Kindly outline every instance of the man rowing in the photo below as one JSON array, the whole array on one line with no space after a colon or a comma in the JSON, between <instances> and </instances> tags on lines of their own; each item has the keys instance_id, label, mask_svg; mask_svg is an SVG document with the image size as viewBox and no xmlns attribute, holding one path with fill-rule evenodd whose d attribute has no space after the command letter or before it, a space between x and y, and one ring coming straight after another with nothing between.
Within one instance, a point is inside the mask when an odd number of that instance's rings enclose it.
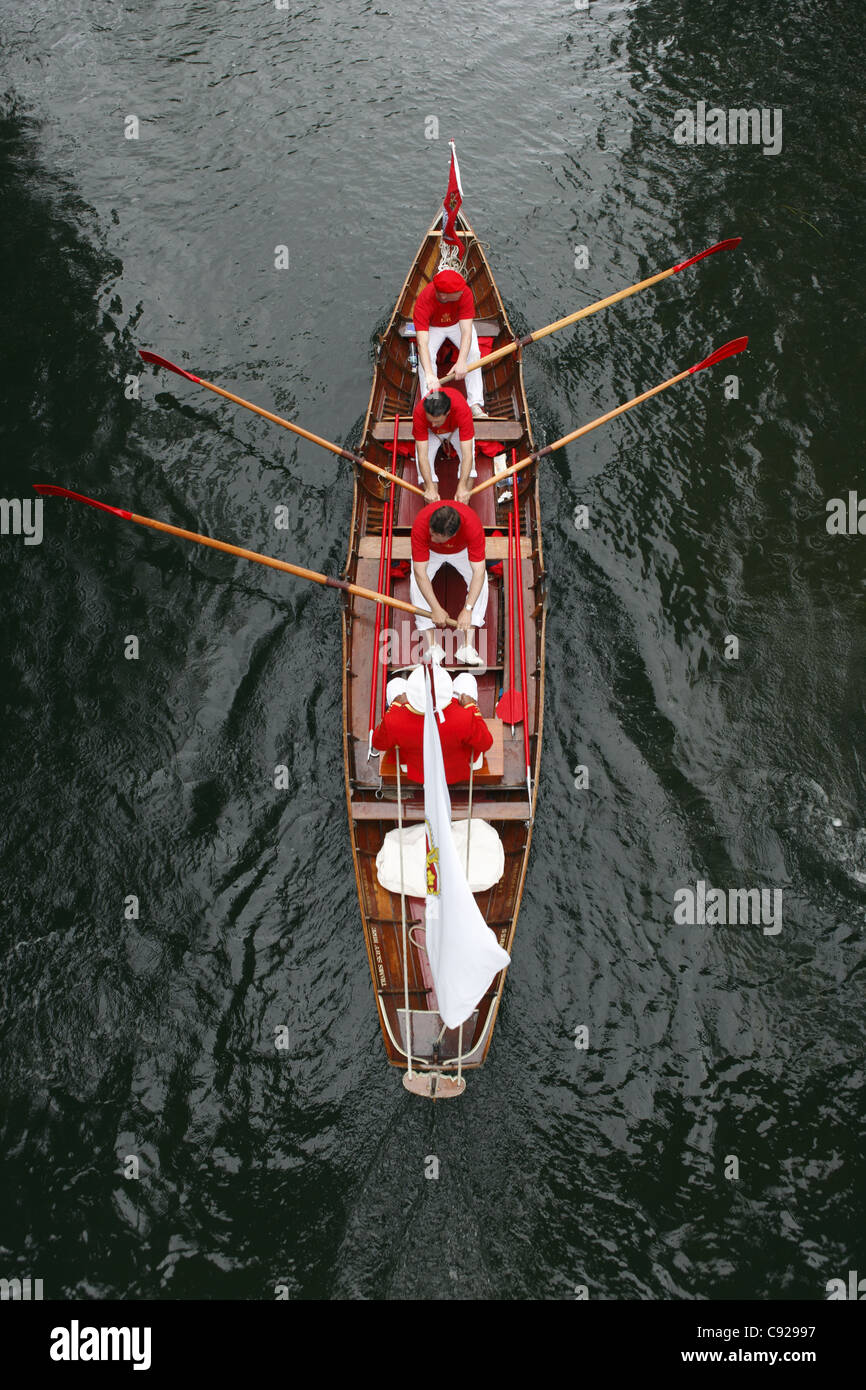
<instances>
[{"instance_id":1,"label":"man rowing","mask_svg":"<svg viewBox=\"0 0 866 1390\"><path fill-rule=\"evenodd\" d=\"M492 746L493 737L480 713L477 703L477 686L469 673L463 673L454 683L444 669L437 666L432 671L436 721L442 749L446 780L450 784L468 780L470 766L480 767L484 752ZM398 746L401 770L414 782L424 783L423 753L424 713L426 701L424 667L416 666L406 680L395 678L388 682L387 693L390 703L383 719L373 735L373 746L383 752Z\"/></svg>"},{"instance_id":2,"label":"man rowing","mask_svg":"<svg viewBox=\"0 0 866 1390\"><path fill-rule=\"evenodd\" d=\"M473 294L464 277L455 270L440 270L418 296L413 313L419 360L419 386L421 395L440 389L436 363L439 350L446 338L458 348L458 358L452 370L455 380L466 381L466 398L472 414L478 418L487 418L483 408L483 387L480 370L467 372L468 365L481 359L474 321L475 309Z\"/></svg>"},{"instance_id":3,"label":"man rowing","mask_svg":"<svg viewBox=\"0 0 866 1390\"><path fill-rule=\"evenodd\" d=\"M419 485L423 486L426 502L439 501L438 479L435 467L435 461L442 443L448 441L460 460L456 497L458 502L467 503L470 495L470 478L476 475L474 421L466 401L460 393L450 388L440 388L417 401L413 411L413 436L415 443Z\"/></svg>"},{"instance_id":4,"label":"man rowing","mask_svg":"<svg viewBox=\"0 0 866 1390\"><path fill-rule=\"evenodd\" d=\"M424 632L428 645L425 660L441 663L445 655L444 648L435 641L435 628L451 626L449 614L437 600L431 582L443 565L451 565L460 574L467 586L466 601L455 623L463 641L456 653L458 664L483 665L483 660L475 648L475 628L483 628L488 600L488 584L485 560L485 533L479 518L471 508L460 502L454 501L445 503L431 502L416 515L411 532L412 571L410 581L410 597L412 604L429 612L431 617L417 614L415 620L417 629Z\"/></svg>"}]
</instances>

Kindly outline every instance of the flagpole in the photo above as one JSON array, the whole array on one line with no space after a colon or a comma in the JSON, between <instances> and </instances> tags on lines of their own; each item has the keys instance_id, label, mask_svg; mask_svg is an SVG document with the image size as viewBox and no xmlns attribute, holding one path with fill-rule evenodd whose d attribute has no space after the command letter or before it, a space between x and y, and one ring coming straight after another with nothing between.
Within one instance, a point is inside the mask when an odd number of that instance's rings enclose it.
<instances>
[{"instance_id":1,"label":"flagpole","mask_svg":"<svg viewBox=\"0 0 866 1390\"><path fill-rule=\"evenodd\" d=\"M468 802L467 836L466 857L466 873L467 881L469 881L470 849L470 842L472 811L473 793L474 761L470 765L470 772Z\"/></svg>"},{"instance_id":2,"label":"flagpole","mask_svg":"<svg viewBox=\"0 0 866 1390\"><path fill-rule=\"evenodd\" d=\"M453 161L458 189L462 200L463 196L462 182L460 177L459 164L457 160L455 142L452 138L449 142Z\"/></svg>"},{"instance_id":3,"label":"flagpole","mask_svg":"<svg viewBox=\"0 0 866 1390\"><path fill-rule=\"evenodd\" d=\"M407 925L404 884L403 833L401 784L400 750L399 745L395 745L395 752L397 775L398 833L400 848L400 882L404 991L404 1002L406 1021L406 1038L407 1076L412 1077L411 1022L409 1005Z\"/></svg>"}]
</instances>

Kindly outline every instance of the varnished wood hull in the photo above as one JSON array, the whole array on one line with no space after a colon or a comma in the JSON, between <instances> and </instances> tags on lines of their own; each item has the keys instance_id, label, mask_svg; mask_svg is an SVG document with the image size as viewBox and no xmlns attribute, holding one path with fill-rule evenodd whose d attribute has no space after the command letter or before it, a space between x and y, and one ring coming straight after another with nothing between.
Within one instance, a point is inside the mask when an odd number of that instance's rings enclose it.
<instances>
[{"instance_id":1,"label":"varnished wood hull","mask_svg":"<svg viewBox=\"0 0 866 1390\"><path fill-rule=\"evenodd\" d=\"M382 783L377 756L368 759L369 705L373 667L374 605L348 597L343 612L344 755L348 812L362 921L386 1055L393 1066L407 1068L400 896L386 891L377 880L376 857L387 831L398 824L394 787ZM486 818L498 831L505 850L505 873L494 887L475 896L481 912L503 947L511 953L527 867L535 807L542 734L544 682L545 586L538 504L537 465L530 465L520 477L521 560L532 792L528 793L522 727L504 728L502 780L474 787L473 818ZM439 257L438 217L422 242L381 342L360 451L368 461L390 470L395 414L408 434L418 381L409 364L409 339L399 331L410 318L417 294L435 273ZM445 1031L430 1007L432 983L423 950L411 939L408 950L409 1003L412 1016L412 1070L454 1076L458 1034ZM477 425L476 434L501 441L510 463L512 447L520 459L534 449L518 354L512 354L483 370L485 408L497 423ZM375 475L357 467L346 579L376 590L384 513L382 485ZM484 253L468 223L461 217L458 224L468 244L463 270L475 294L479 336L494 336L493 347L502 347L514 337ZM501 687L512 684L508 662L504 583L491 578L486 631L488 668L477 673L482 716L491 717ZM499 973L462 1032L462 1069L480 1066L488 1053L506 971ZM388 676L405 670L417 656L411 617L389 611L382 625L391 629ZM507 536L511 499L500 506L495 495L504 489L492 486L473 500L488 532L488 550L504 551L506 542L490 540L494 529ZM409 527L423 501L398 488L395 511L393 559L408 555ZM403 823L423 820L423 787L403 781ZM454 820L467 817L468 783L450 788ZM423 899L408 900L412 938L424 933ZM460 607L465 590L455 578L444 597L454 613ZM417 482L414 458L400 456L397 471ZM478 482L491 475L492 459L478 455ZM450 493L448 468L439 469L442 499ZM391 593L408 600L408 580L393 584Z\"/></svg>"}]
</instances>

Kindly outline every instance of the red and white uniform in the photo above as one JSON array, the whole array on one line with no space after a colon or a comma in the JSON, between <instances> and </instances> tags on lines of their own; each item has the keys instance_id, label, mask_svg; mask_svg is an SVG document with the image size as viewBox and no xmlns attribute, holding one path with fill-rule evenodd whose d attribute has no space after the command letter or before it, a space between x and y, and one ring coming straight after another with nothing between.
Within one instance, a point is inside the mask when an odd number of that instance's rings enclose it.
<instances>
[{"instance_id":1,"label":"red and white uniform","mask_svg":"<svg viewBox=\"0 0 866 1390\"><path fill-rule=\"evenodd\" d=\"M473 418L469 404L460 392L445 386L442 391L449 399L451 406L444 422L435 432L429 424L424 408L423 400L419 397L413 411L413 437L416 443L426 440L428 445L428 457L432 479L438 481L435 465L435 459L443 441L447 439L455 450L457 457L461 458L460 442L474 440L475 431ZM474 446L473 442L473 462L470 476L477 476L474 458ZM418 465L418 482L423 485L423 479Z\"/></svg>"},{"instance_id":2,"label":"red and white uniform","mask_svg":"<svg viewBox=\"0 0 866 1390\"><path fill-rule=\"evenodd\" d=\"M466 282L460 277L462 282L461 299L443 302L437 297L435 284L431 282L419 294L415 304L413 319L416 332L429 330L431 326L442 327L452 327L462 320L474 319L475 313L474 297Z\"/></svg>"},{"instance_id":3,"label":"red and white uniform","mask_svg":"<svg viewBox=\"0 0 866 1390\"><path fill-rule=\"evenodd\" d=\"M411 530L411 549L413 565L410 581L410 601L416 606L430 611L430 606L421 592L414 575L414 563L426 563L427 576L431 581L443 564L451 564L465 580L468 589L472 579L472 564L485 560L486 548L484 529L477 515L470 507L455 501L430 503L417 514ZM444 504L456 510L461 515L461 524L454 536L445 541L432 542L430 536L430 518ZM472 610L472 625L481 628L484 624L489 591L486 570L484 584ZM432 619L416 615L415 622L419 630L428 629L434 626Z\"/></svg>"},{"instance_id":4,"label":"red and white uniform","mask_svg":"<svg viewBox=\"0 0 866 1390\"><path fill-rule=\"evenodd\" d=\"M468 780L470 764L492 745L493 737L475 704L464 706L453 699L435 721L440 738L447 782L451 784ZM373 734L373 746L383 752L399 745L401 766L411 780L420 783L424 781L423 750L424 716L406 705L392 705Z\"/></svg>"},{"instance_id":5,"label":"red and white uniform","mask_svg":"<svg viewBox=\"0 0 866 1390\"><path fill-rule=\"evenodd\" d=\"M472 291L460 276L463 287L460 299L442 303L435 295L435 278L418 296L413 313L415 332L427 332L430 361L435 374L437 357L443 342L448 338L459 350L461 341L460 321L472 320L470 348L466 358L467 366L481 357L474 321L475 307ZM482 371L467 373L465 384L469 406L483 404ZM422 395L428 390L426 374L419 359L418 368L419 388Z\"/></svg>"}]
</instances>

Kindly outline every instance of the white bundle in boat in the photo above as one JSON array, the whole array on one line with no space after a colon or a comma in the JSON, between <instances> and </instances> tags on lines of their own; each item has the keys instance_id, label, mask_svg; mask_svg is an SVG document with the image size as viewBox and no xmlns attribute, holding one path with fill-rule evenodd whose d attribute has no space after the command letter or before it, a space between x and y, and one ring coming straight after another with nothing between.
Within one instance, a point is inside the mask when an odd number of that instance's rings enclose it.
<instances>
[{"instance_id":1,"label":"white bundle in boat","mask_svg":"<svg viewBox=\"0 0 866 1390\"><path fill-rule=\"evenodd\" d=\"M471 824L470 855L468 880L471 891L477 893L490 888L503 877L505 862L504 849L497 831L488 822L473 817ZM424 822L402 828L404 893L412 897L426 897L426 843ZM400 894L400 829L396 828L387 833L376 861L378 881L386 890ZM451 827L460 862L465 867L468 820L457 820Z\"/></svg>"}]
</instances>

